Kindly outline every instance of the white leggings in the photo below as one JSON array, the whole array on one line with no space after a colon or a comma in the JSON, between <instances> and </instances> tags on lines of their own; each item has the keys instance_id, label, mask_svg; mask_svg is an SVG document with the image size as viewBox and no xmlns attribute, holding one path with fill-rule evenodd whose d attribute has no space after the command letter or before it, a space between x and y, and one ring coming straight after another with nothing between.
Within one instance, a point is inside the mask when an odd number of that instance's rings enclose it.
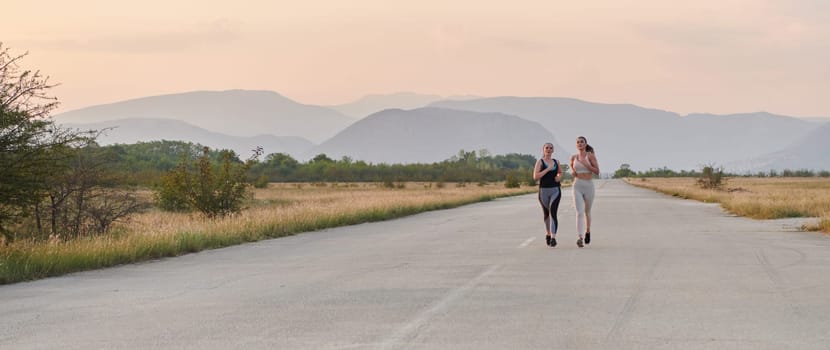
<instances>
[{"instance_id":1,"label":"white leggings","mask_svg":"<svg viewBox=\"0 0 830 350\"><path fill-rule=\"evenodd\" d=\"M574 204L576 211L576 222L577 232L580 237L586 232L586 226L589 227L591 218L591 209L594 198L594 185L591 179L587 180L576 178L573 184L573 194Z\"/></svg>"}]
</instances>

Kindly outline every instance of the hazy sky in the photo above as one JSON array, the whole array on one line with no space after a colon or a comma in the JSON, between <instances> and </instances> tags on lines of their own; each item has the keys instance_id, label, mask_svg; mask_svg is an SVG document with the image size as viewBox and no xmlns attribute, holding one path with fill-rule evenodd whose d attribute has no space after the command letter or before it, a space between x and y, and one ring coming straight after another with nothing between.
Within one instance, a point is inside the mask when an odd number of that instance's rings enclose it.
<instances>
[{"instance_id":1,"label":"hazy sky","mask_svg":"<svg viewBox=\"0 0 830 350\"><path fill-rule=\"evenodd\" d=\"M144 96L198 90L269 89L306 104L341 104L371 93L413 92L442 95L519 96L561 96L608 103L629 103L683 113L700 112L725 113L763 111L796 116L830 116L830 0L669 1L657 0L528 1L434 0L306 0L276 1L144 0L140 1L80 0L4 0L0 17L0 40L15 53L30 52L22 62L25 68L38 69L62 85L53 91L62 103L60 111Z\"/></svg>"}]
</instances>

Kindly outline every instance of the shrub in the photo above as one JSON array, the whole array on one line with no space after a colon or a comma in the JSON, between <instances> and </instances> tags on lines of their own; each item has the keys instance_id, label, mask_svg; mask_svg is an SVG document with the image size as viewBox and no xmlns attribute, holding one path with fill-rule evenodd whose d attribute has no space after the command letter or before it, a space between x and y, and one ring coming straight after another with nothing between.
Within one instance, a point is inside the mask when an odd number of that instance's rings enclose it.
<instances>
[{"instance_id":1,"label":"shrub","mask_svg":"<svg viewBox=\"0 0 830 350\"><path fill-rule=\"evenodd\" d=\"M248 185L245 181L247 171L261 152L261 148L246 162L242 163L237 160L234 153L229 151L222 151L218 173L214 168L209 156L209 148L205 147L202 156L192 163L186 158L182 160L178 167L167 174L163 177L160 189L156 194L161 208L168 210L196 210L209 218L222 217L240 212L244 201L248 195Z\"/></svg>"},{"instance_id":2,"label":"shrub","mask_svg":"<svg viewBox=\"0 0 830 350\"><path fill-rule=\"evenodd\" d=\"M268 177L266 175L262 174L261 174L254 182L253 184L255 188L267 188L269 181Z\"/></svg>"},{"instance_id":3,"label":"shrub","mask_svg":"<svg viewBox=\"0 0 830 350\"><path fill-rule=\"evenodd\" d=\"M520 187L520 183L517 177L513 174L508 174L507 176L506 174L505 187L508 188L518 188Z\"/></svg>"},{"instance_id":4,"label":"shrub","mask_svg":"<svg viewBox=\"0 0 830 350\"><path fill-rule=\"evenodd\" d=\"M721 190L726 183L726 179L724 175L723 167L716 168L715 166L710 164L703 167L700 176L697 180L697 184L704 189L710 189Z\"/></svg>"}]
</instances>

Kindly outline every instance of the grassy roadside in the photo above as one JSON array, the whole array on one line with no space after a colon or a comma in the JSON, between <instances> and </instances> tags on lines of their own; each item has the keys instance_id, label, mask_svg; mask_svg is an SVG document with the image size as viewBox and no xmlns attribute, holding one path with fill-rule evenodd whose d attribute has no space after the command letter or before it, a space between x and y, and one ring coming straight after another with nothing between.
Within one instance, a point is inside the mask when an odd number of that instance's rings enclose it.
<instances>
[{"instance_id":1,"label":"grassy roadside","mask_svg":"<svg viewBox=\"0 0 830 350\"><path fill-rule=\"evenodd\" d=\"M805 217L820 217L818 225L803 229L830 233L830 179L824 178L730 178L723 190L707 190L697 186L695 178L630 178L625 181L633 185L646 188L677 197L721 204L725 210L736 215L759 219L771 219Z\"/></svg>"},{"instance_id":2,"label":"grassy roadside","mask_svg":"<svg viewBox=\"0 0 830 350\"><path fill-rule=\"evenodd\" d=\"M399 188L387 188L377 184L315 184L273 184L267 189L255 191L253 206L239 215L221 220L206 220L187 214L152 212L139 215L128 223L115 228L114 234L104 237L96 237L65 242L57 240L46 242L16 242L0 248L0 284L5 284L130 263L172 256L321 229L391 219L426 211L452 208L472 203L536 192L536 187L507 189L501 183L478 186L469 184L462 187L451 183L443 187L424 183L398 184Z\"/></svg>"}]
</instances>

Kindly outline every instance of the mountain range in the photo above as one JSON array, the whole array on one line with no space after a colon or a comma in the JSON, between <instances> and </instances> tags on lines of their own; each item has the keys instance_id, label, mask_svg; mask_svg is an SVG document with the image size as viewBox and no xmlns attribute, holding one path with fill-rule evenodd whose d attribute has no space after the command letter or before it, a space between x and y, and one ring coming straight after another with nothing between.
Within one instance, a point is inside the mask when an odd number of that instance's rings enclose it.
<instances>
[{"instance_id":1,"label":"mountain range","mask_svg":"<svg viewBox=\"0 0 830 350\"><path fill-rule=\"evenodd\" d=\"M257 147L262 147L265 154L280 152L295 155L301 155L315 145L305 138L294 136L284 136L262 135L246 137L228 135L207 130L179 120L151 118L128 118L94 123L80 124L62 124L67 128L84 130L98 130L102 132L95 140L101 145L115 144L132 144L144 141L168 140L193 142L216 149L226 149L233 150L242 159L247 159Z\"/></svg>"},{"instance_id":2,"label":"mountain range","mask_svg":"<svg viewBox=\"0 0 830 350\"><path fill-rule=\"evenodd\" d=\"M597 151L598 159L606 170L616 169L622 164L628 164L634 169L645 169L666 167L677 170L684 169L698 169L705 164L719 164L777 151L787 147L812 131L818 124L795 118L761 112L755 113L727 115L695 114L684 116L672 112L646 108L628 104L601 104L566 98L539 98L500 97L463 101L436 101L432 106L482 112L499 112L518 116L541 124L562 140L574 143L577 136L585 136Z\"/></svg>"},{"instance_id":3,"label":"mountain range","mask_svg":"<svg viewBox=\"0 0 830 350\"><path fill-rule=\"evenodd\" d=\"M374 94L368 95L350 103L330 106L329 107L345 115L352 117L356 119L360 119L380 111L388 109L404 109L406 110L419 108L427 106L431 103L446 99L455 100L467 100L476 99L481 97L469 95L463 96L450 96L445 98L438 95L419 94L410 92L401 92L390 94Z\"/></svg>"},{"instance_id":4,"label":"mountain range","mask_svg":"<svg viewBox=\"0 0 830 350\"><path fill-rule=\"evenodd\" d=\"M478 151L485 149L491 154L528 153L539 153L544 142L553 142L555 147L554 157L564 159L571 154L556 142L556 137L538 123L500 113L484 113L438 108L422 108L412 110L388 109L371 115L355 123L333 137L312 149L307 155L323 153L336 159L345 156L357 159L385 163L428 163L442 161L461 150Z\"/></svg>"},{"instance_id":5,"label":"mountain range","mask_svg":"<svg viewBox=\"0 0 830 350\"><path fill-rule=\"evenodd\" d=\"M485 149L492 154L517 153L539 155L543 142L557 142L557 156L561 160L575 150L574 139L584 135L595 148L603 172L611 173L622 164L629 164L633 170L646 170L650 168L695 169L708 164L725 164L728 170L752 172L767 169L830 169L830 147L822 141L830 139L830 124L762 112L727 115L700 114L680 115L673 112L627 104L602 104L567 98L545 97L511 97L440 99L433 95L404 94L374 95L346 105L325 107L301 104L269 91L230 90L226 91L204 91L148 97L85 108L56 115L56 122L82 128L98 129L121 125L99 140L104 144L168 139L197 142L216 148L231 148L244 157L254 144L264 146L266 154L283 152L304 162L320 152L337 159L343 156L375 163L413 163L445 160L463 149L468 151ZM406 108L383 109L402 103Z\"/></svg>"},{"instance_id":6,"label":"mountain range","mask_svg":"<svg viewBox=\"0 0 830 350\"><path fill-rule=\"evenodd\" d=\"M121 119L151 118L158 119L176 119L212 131L235 136L255 136L265 134L280 136L300 136L314 142L320 142L332 136L356 120L329 108L302 104L270 91L228 90L230 91L200 91L140 98L108 104L94 106L59 114L54 117L62 123L71 123L75 124L100 122Z\"/></svg>"},{"instance_id":7,"label":"mountain range","mask_svg":"<svg viewBox=\"0 0 830 350\"><path fill-rule=\"evenodd\" d=\"M763 155L747 160L734 162L725 166L737 171L742 172L751 172L786 169L796 170L800 169L823 170L830 170L830 121L819 127L782 150Z\"/></svg>"},{"instance_id":8,"label":"mountain range","mask_svg":"<svg viewBox=\"0 0 830 350\"><path fill-rule=\"evenodd\" d=\"M392 94L374 94L368 95L350 103L338 105L330 106L329 107L343 114L356 119L360 119L380 111L388 109L413 109L423 107L432 103L443 99L441 96L420 94L408 92L401 92Z\"/></svg>"}]
</instances>

